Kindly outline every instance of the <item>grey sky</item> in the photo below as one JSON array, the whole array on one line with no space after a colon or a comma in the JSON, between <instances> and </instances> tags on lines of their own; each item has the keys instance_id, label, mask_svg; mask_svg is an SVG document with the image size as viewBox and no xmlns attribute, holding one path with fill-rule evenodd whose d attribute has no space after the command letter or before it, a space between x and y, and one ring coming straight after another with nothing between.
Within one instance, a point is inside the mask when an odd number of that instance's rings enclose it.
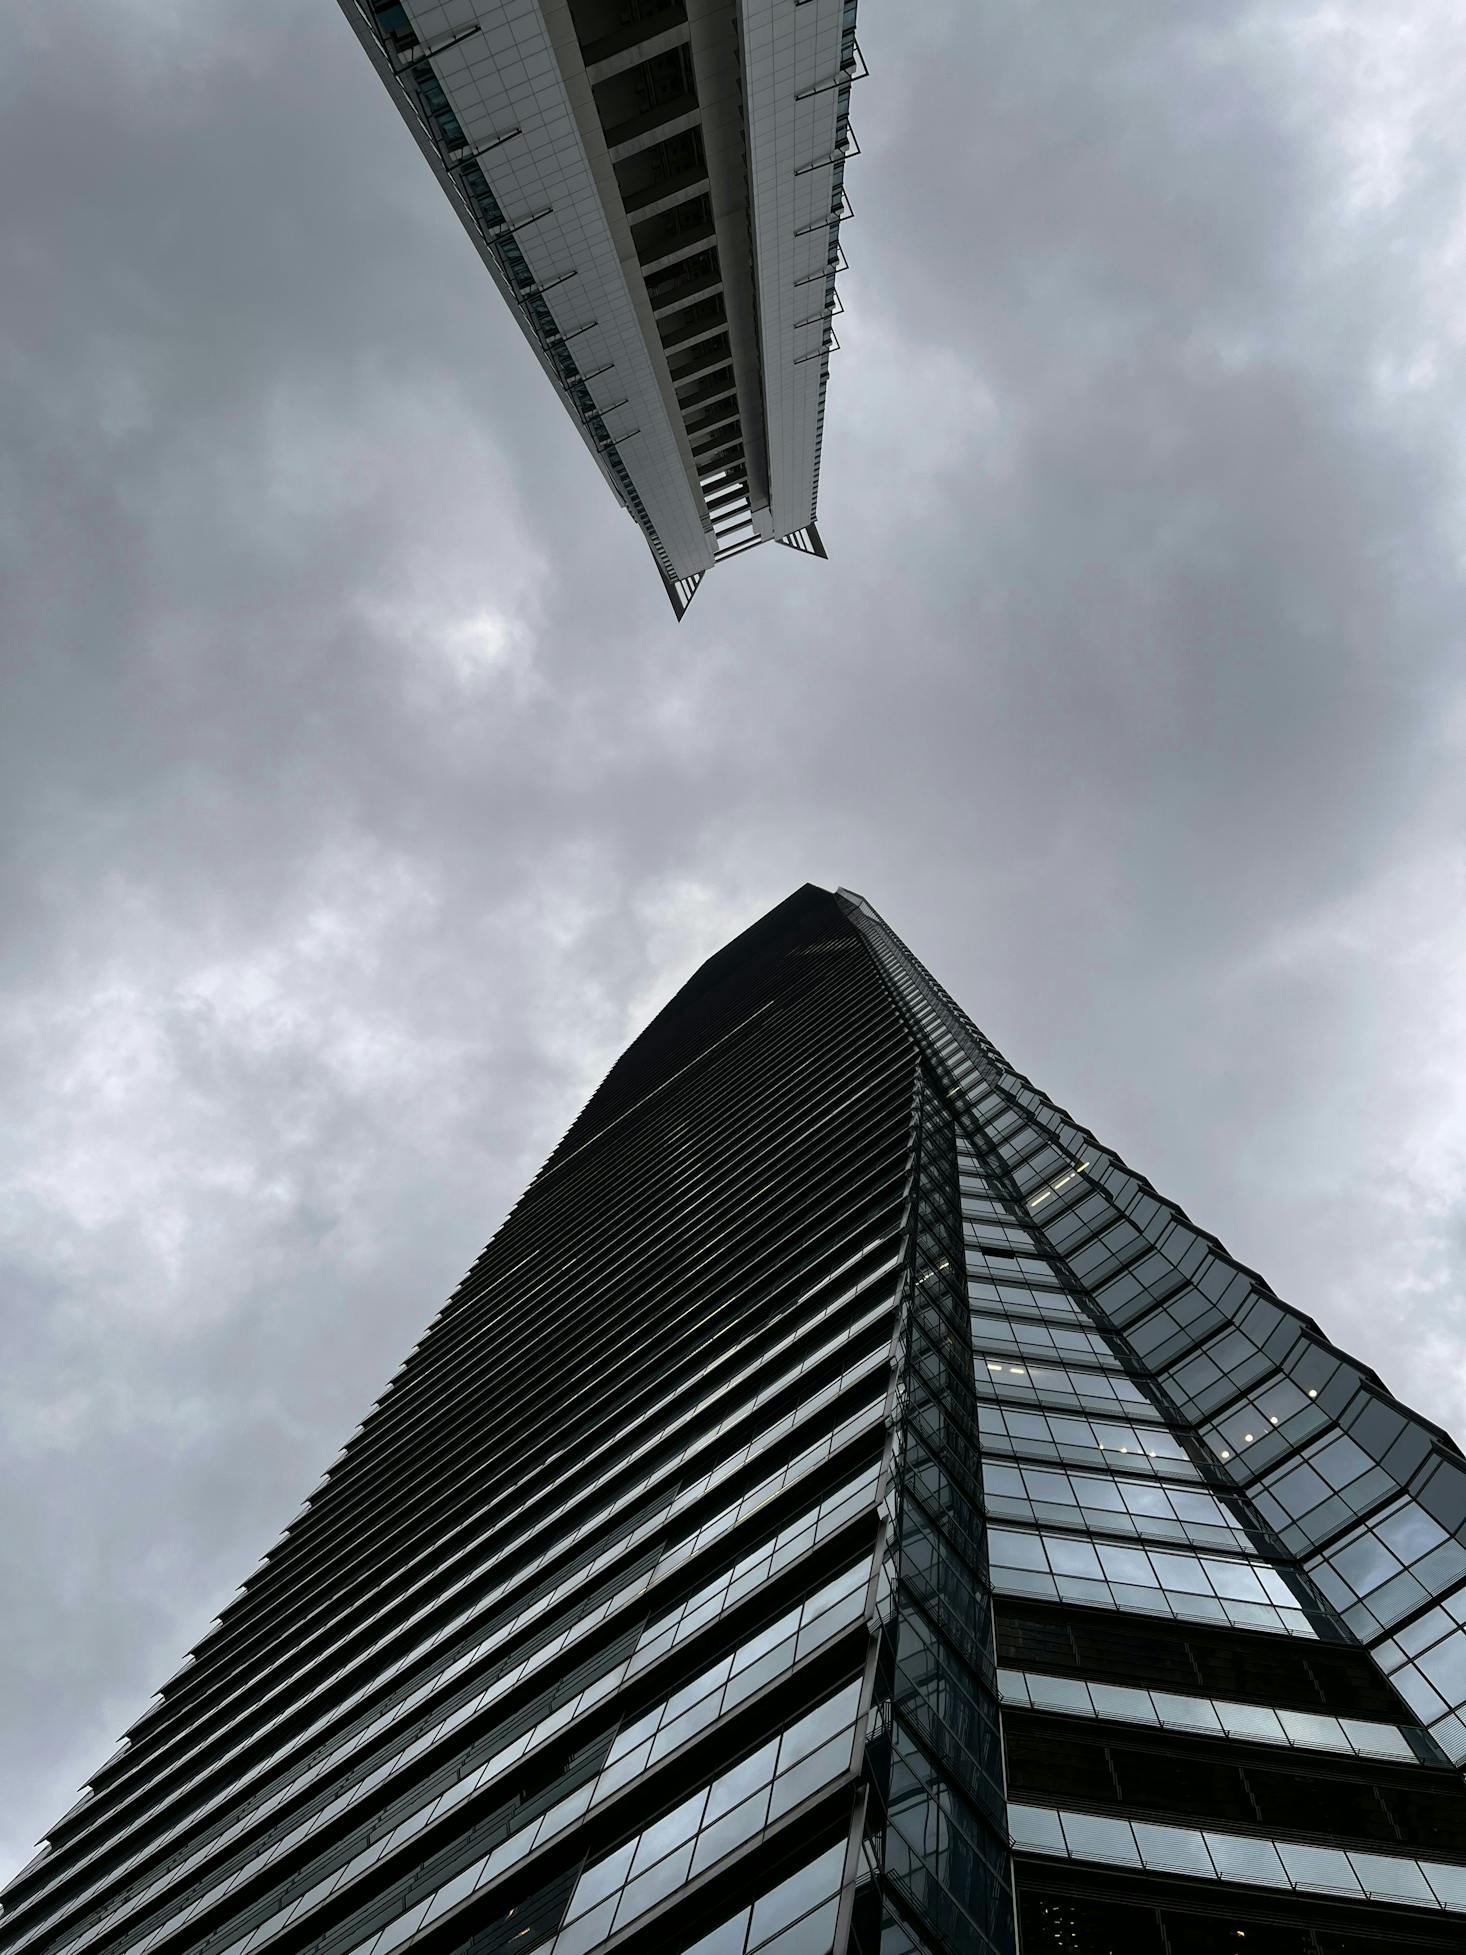
<instances>
[{"instance_id":1,"label":"grey sky","mask_svg":"<svg viewBox=\"0 0 1466 1955\"><path fill-rule=\"evenodd\" d=\"M1465 663L1462 658L1466 67L1454 0L864 4L852 223L820 509L829 565L766 549L711 577L678 632L632 522L616 509L330 0L49 0L7 24L0 318L0 863L0 1279L4 1308L0 1869L18 1864L277 1532L624 1041L702 956L805 878L862 889L1013 1059L1430 1416L1466 1427Z\"/></svg>"}]
</instances>

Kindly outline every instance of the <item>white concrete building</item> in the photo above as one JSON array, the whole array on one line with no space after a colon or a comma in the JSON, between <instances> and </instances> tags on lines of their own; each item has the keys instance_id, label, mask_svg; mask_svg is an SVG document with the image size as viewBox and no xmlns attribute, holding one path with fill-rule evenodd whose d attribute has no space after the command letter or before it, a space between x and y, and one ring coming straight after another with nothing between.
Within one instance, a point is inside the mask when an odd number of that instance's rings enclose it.
<instances>
[{"instance_id":1,"label":"white concrete building","mask_svg":"<svg viewBox=\"0 0 1466 1955\"><path fill-rule=\"evenodd\" d=\"M834 332L844 160L853 150L848 96L861 67L855 40L856 0L339 0L616 496L641 528L679 617L712 564L769 539L823 556L815 518L825 397Z\"/></svg>"}]
</instances>

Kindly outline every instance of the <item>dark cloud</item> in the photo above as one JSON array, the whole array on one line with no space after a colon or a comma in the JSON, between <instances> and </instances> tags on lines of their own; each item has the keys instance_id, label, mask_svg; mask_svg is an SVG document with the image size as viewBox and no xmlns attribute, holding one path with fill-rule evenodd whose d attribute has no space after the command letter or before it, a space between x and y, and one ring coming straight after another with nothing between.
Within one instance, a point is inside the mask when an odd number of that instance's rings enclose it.
<instances>
[{"instance_id":1,"label":"dark cloud","mask_svg":"<svg viewBox=\"0 0 1466 1955\"><path fill-rule=\"evenodd\" d=\"M806 877L863 888L1014 1058L1428 1413L1464 1419L1461 767L1459 35L1445 4L1241 10L1213 5L868 9L852 226L821 497L829 566L768 549L711 578L682 629L344 25L330 6L54 2L13 25L4 120L3 319L0 1056L6 1480L3 1858L17 1862L273 1537L628 1035L704 954Z\"/></svg>"}]
</instances>

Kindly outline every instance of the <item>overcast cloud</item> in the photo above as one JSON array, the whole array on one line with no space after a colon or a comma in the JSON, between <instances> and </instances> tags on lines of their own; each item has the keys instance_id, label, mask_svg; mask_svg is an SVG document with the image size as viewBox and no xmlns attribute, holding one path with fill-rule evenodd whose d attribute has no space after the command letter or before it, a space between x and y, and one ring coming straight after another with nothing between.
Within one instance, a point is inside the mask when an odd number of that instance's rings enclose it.
<instances>
[{"instance_id":1,"label":"overcast cloud","mask_svg":"<svg viewBox=\"0 0 1466 1955\"><path fill-rule=\"evenodd\" d=\"M703 956L806 878L864 891L1013 1059L1427 1414L1466 1427L1465 663L1462 659L1466 76L1457 0L1173 0L865 0L842 341L831 384L821 509L829 565L770 548L711 577L678 631L632 522L616 508L330 0L48 0L8 21L0 224L0 616L5 668L0 730L0 1268L4 1305L0 1868L16 1866L265 1549L627 1038Z\"/></svg>"}]
</instances>

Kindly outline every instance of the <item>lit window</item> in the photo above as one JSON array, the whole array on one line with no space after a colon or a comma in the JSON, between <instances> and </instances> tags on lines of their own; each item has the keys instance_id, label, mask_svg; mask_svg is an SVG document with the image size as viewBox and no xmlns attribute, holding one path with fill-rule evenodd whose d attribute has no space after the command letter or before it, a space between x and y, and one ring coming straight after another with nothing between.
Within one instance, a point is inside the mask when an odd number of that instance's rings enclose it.
<instances>
[{"instance_id":1,"label":"lit window","mask_svg":"<svg viewBox=\"0 0 1466 1955\"><path fill-rule=\"evenodd\" d=\"M1040 1205L1069 1184L1078 1175L1087 1169L1089 1162L1083 1161L1056 1177L1028 1201L1028 1206L1032 1209Z\"/></svg>"}]
</instances>

